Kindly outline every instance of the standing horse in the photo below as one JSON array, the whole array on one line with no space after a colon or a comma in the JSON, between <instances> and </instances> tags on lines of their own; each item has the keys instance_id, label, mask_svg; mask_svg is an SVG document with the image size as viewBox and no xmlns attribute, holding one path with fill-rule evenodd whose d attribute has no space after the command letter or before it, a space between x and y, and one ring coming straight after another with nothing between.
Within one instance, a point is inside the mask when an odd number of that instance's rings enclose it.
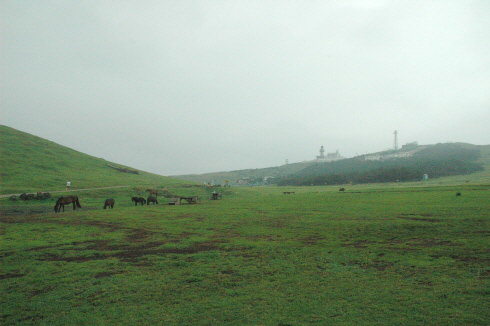
<instances>
[{"instance_id":1,"label":"standing horse","mask_svg":"<svg viewBox=\"0 0 490 326\"><path fill-rule=\"evenodd\" d=\"M63 208L63 213L64 211L65 205L70 204L74 205L73 206L73 210L76 210L76 207L81 208L82 208L79 202L79 200L77 196L71 195L72 196L68 196L60 197L57 201L55 207L54 205L54 210L56 213L61 211L61 208Z\"/></svg>"},{"instance_id":2,"label":"standing horse","mask_svg":"<svg viewBox=\"0 0 490 326\"><path fill-rule=\"evenodd\" d=\"M142 207L145 203L146 205L146 200L142 197L132 197L131 200L136 203L135 204L136 207L138 203L141 203Z\"/></svg>"},{"instance_id":3,"label":"standing horse","mask_svg":"<svg viewBox=\"0 0 490 326\"><path fill-rule=\"evenodd\" d=\"M112 199L106 199L105 202L104 207L102 208L106 209L107 207L111 207L109 208L113 209L115 202L115 200L111 198Z\"/></svg>"},{"instance_id":4,"label":"standing horse","mask_svg":"<svg viewBox=\"0 0 490 326\"><path fill-rule=\"evenodd\" d=\"M213 200L217 200L222 198L222 193L218 193L214 192L213 191L211 199Z\"/></svg>"},{"instance_id":5,"label":"standing horse","mask_svg":"<svg viewBox=\"0 0 490 326\"><path fill-rule=\"evenodd\" d=\"M148 191L150 196L157 198L158 194L158 191L153 189L146 189L146 191Z\"/></svg>"},{"instance_id":6,"label":"standing horse","mask_svg":"<svg viewBox=\"0 0 490 326\"><path fill-rule=\"evenodd\" d=\"M151 204L149 203L152 202L154 204L158 204L157 198L152 196L151 196L147 198L147 205Z\"/></svg>"}]
</instances>

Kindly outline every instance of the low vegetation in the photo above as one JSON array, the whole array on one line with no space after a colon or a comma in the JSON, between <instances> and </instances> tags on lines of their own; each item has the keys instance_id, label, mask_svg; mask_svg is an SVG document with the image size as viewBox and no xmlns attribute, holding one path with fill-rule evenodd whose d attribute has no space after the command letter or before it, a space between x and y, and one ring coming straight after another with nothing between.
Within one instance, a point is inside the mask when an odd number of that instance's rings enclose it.
<instances>
[{"instance_id":1,"label":"low vegetation","mask_svg":"<svg viewBox=\"0 0 490 326\"><path fill-rule=\"evenodd\" d=\"M87 185L98 186L133 181L128 187L77 191L82 208L55 213L53 208L58 195L44 200L13 201L0 197L0 325L347 325L487 325L489 320L490 254L489 250L490 186L488 182L467 182L459 177L443 178L426 182L344 185L345 191L339 191L339 186L227 188L206 187L143 173L129 174L110 169L115 175L106 174L98 185L96 176L87 175ZM135 206L130 197L148 195L147 187L159 190L158 205ZM201 197L199 205L165 205L174 195ZM9 188L28 189L33 173L24 178L10 179ZM115 198L114 209L102 209L106 198ZM213 189L223 193L222 200L210 200ZM51 189L57 184L47 179L42 186ZM488 181L488 170L474 174ZM59 169L57 160L52 167L43 159L46 169Z\"/></svg>"},{"instance_id":2,"label":"low vegetation","mask_svg":"<svg viewBox=\"0 0 490 326\"><path fill-rule=\"evenodd\" d=\"M228 189L222 200L212 201L204 195L200 204L175 206L161 205L135 207L125 195L107 192L79 194L82 209L57 214L51 211L53 202L36 203L38 211L27 214L1 214L1 247L2 271L0 275L1 307L0 324L5 325L155 324L176 325L347 325L395 324L400 325L486 325L490 317L488 309L489 263L489 186L401 188L358 186L340 192L334 187L286 188L296 194L284 195L281 188ZM113 210L102 210L103 199L110 195L117 200ZM13 204L2 198L2 208L12 208Z\"/></svg>"}]
</instances>

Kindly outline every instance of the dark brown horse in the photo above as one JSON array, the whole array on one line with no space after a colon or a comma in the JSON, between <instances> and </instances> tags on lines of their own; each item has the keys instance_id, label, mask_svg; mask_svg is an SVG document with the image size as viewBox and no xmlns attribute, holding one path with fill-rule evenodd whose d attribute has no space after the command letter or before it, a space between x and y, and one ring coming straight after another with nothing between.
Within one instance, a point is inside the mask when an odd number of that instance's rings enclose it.
<instances>
[{"instance_id":1,"label":"dark brown horse","mask_svg":"<svg viewBox=\"0 0 490 326\"><path fill-rule=\"evenodd\" d=\"M149 203L152 202L154 204L158 204L157 198L152 196L151 196L147 198L147 205L151 204Z\"/></svg>"},{"instance_id":2,"label":"dark brown horse","mask_svg":"<svg viewBox=\"0 0 490 326\"><path fill-rule=\"evenodd\" d=\"M106 199L105 202L104 207L102 208L106 209L107 207L111 207L109 208L113 209L115 202L115 200L111 198L112 199Z\"/></svg>"},{"instance_id":3,"label":"dark brown horse","mask_svg":"<svg viewBox=\"0 0 490 326\"><path fill-rule=\"evenodd\" d=\"M57 201L55 206L54 207L54 211L56 212L60 212L61 210L62 207L64 212L65 205L72 204L73 206L73 210L76 210L76 207L81 208L82 208L79 202L79 200L77 196L72 195L70 196L66 196L60 197Z\"/></svg>"},{"instance_id":4,"label":"dark brown horse","mask_svg":"<svg viewBox=\"0 0 490 326\"><path fill-rule=\"evenodd\" d=\"M211 199L213 200L217 200L222 198L222 193L218 193L214 192L213 191Z\"/></svg>"},{"instance_id":5,"label":"dark brown horse","mask_svg":"<svg viewBox=\"0 0 490 326\"><path fill-rule=\"evenodd\" d=\"M142 205L146 204L146 200L142 197L132 197L131 199L135 204L135 206L137 206L139 202Z\"/></svg>"}]
</instances>

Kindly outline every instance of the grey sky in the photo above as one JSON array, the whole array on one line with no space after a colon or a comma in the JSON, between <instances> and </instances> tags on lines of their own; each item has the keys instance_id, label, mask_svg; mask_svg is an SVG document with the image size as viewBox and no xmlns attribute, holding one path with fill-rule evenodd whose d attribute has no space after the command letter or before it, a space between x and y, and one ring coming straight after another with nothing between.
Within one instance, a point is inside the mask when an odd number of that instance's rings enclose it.
<instances>
[{"instance_id":1,"label":"grey sky","mask_svg":"<svg viewBox=\"0 0 490 326\"><path fill-rule=\"evenodd\" d=\"M0 43L1 123L92 155L139 169L164 175L188 174L274 166L313 159L322 144L327 152L338 150L346 157L388 149L393 146L393 131L398 130L399 145L416 140L421 144L457 141L490 145L490 1L259 1L62 1L1 1Z\"/></svg>"}]
</instances>

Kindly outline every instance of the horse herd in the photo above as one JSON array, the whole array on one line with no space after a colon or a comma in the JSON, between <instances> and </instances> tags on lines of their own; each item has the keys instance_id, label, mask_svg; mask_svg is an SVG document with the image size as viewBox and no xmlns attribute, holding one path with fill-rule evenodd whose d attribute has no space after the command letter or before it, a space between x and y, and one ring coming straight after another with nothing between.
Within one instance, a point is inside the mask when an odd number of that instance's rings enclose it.
<instances>
[{"instance_id":1,"label":"horse herd","mask_svg":"<svg viewBox=\"0 0 490 326\"><path fill-rule=\"evenodd\" d=\"M69 196L64 196L59 198L54 206L54 210L56 213L61 211L61 210L65 211L65 205L73 204L73 210L76 210L77 207L82 208L79 201L78 197L74 195ZM131 199L136 205L139 203L142 205L146 204L148 205L151 203L158 204L157 198L150 195L146 200L142 197L132 197ZM112 198L106 199L104 204L103 209L109 208L113 209L116 201Z\"/></svg>"},{"instance_id":2,"label":"horse herd","mask_svg":"<svg viewBox=\"0 0 490 326\"><path fill-rule=\"evenodd\" d=\"M64 196L59 198L56 203L53 210L57 213L65 209L65 205L73 204L73 210L76 210L77 207L81 209L81 206L78 197L74 195ZM154 204L158 204L157 195L158 197L158 193L156 190L148 189L146 190L150 192L150 196L146 199L142 197L132 197L131 199L135 204L136 207L139 204L143 205L145 204L149 205L150 203ZM114 208L115 200L112 198L106 199L104 204L103 209L110 208Z\"/></svg>"},{"instance_id":3,"label":"horse herd","mask_svg":"<svg viewBox=\"0 0 490 326\"><path fill-rule=\"evenodd\" d=\"M72 205L74 211L77 207L82 208L78 197L74 195L69 195L67 196L63 196L58 199L54 207L54 211L57 213L62 211L61 210L65 211L65 205ZM136 207L139 203L141 206L146 205L154 204L158 204L157 195L158 197L158 192L155 190L147 189L151 195L145 199L146 198L141 197L131 197L131 201L134 203ZM114 198L106 199L104 204L103 209L110 208L114 208L115 202ZM220 193L213 192L211 200L221 199L222 194ZM185 197L181 197L181 199L189 200L189 198Z\"/></svg>"}]
</instances>

